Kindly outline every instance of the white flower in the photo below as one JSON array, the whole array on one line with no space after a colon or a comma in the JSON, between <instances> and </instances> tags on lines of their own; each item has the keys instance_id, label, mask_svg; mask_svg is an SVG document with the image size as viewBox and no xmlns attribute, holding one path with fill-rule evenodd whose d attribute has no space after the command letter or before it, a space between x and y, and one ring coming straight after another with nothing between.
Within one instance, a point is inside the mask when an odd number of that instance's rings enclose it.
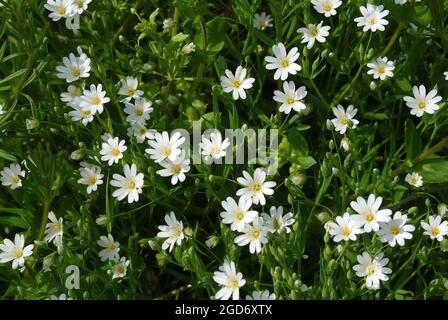
<instances>
[{"instance_id":1,"label":"white flower","mask_svg":"<svg viewBox=\"0 0 448 320\"><path fill-rule=\"evenodd\" d=\"M235 200L231 197L227 197L227 200L220 202L225 211L221 212L220 215L224 224L230 224L231 230L241 232L243 231L246 224L252 222L254 218L258 215L258 212L250 209L252 202L250 199L246 199L240 198L237 205Z\"/></svg>"},{"instance_id":2,"label":"white flower","mask_svg":"<svg viewBox=\"0 0 448 320\"><path fill-rule=\"evenodd\" d=\"M276 300L276 296L275 293L269 294L271 293L267 290L263 291L253 291L251 295L246 295L246 300Z\"/></svg>"},{"instance_id":3,"label":"white flower","mask_svg":"<svg viewBox=\"0 0 448 320\"><path fill-rule=\"evenodd\" d=\"M313 4L314 8L317 12L325 15L325 17L329 17L333 15L336 15L337 13L335 9L339 7L342 3L340 0L312 0L311 3Z\"/></svg>"},{"instance_id":4,"label":"white flower","mask_svg":"<svg viewBox=\"0 0 448 320\"><path fill-rule=\"evenodd\" d=\"M124 98L120 101L129 101L134 98L135 100L143 95L143 91L137 89L138 87L138 80L133 77L129 76L125 79L121 80L121 86L119 90L118 94L124 96Z\"/></svg>"},{"instance_id":5,"label":"white flower","mask_svg":"<svg viewBox=\"0 0 448 320\"><path fill-rule=\"evenodd\" d=\"M411 232L415 231L415 227L410 224L406 224L407 220L407 215L402 215L399 211L394 214L393 219L386 223L379 222L380 228L377 233L381 238L381 242L388 242L391 247L395 247L396 243L400 246L404 246L405 240L409 240L413 238Z\"/></svg>"},{"instance_id":6,"label":"white flower","mask_svg":"<svg viewBox=\"0 0 448 320\"><path fill-rule=\"evenodd\" d=\"M298 29L297 32L299 33L303 33L303 38L301 42L302 43L307 43L307 48L310 49L313 47L316 40L321 43L323 43L327 40L325 39L329 34L330 27L328 26L322 26L323 22L322 20L318 25L312 24L308 24L305 28L303 27Z\"/></svg>"},{"instance_id":7,"label":"white flower","mask_svg":"<svg viewBox=\"0 0 448 320\"><path fill-rule=\"evenodd\" d=\"M231 296L233 300L239 300L239 288L245 285L246 281L243 277L242 273L240 272L237 273L236 270L235 263L232 261L225 260L222 266L219 267L219 271L215 271L213 276L213 280L217 283L223 287L215 294L215 299L228 300Z\"/></svg>"},{"instance_id":8,"label":"white flower","mask_svg":"<svg viewBox=\"0 0 448 320\"><path fill-rule=\"evenodd\" d=\"M181 52L184 54L189 54L195 51L196 46L195 45L193 42L191 42L187 44L182 47Z\"/></svg>"},{"instance_id":9,"label":"white flower","mask_svg":"<svg viewBox=\"0 0 448 320\"><path fill-rule=\"evenodd\" d=\"M226 155L226 150L230 143L228 138L222 139L221 133L217 132L212 132L210 135L210 139L208 139L204 136L202 136L202 141L199 145L201 149L201 153L207 161L213 159L220 159Z\"/></svg>"},{"instance_id":10,"label":"white flower","mask_svg":"<svg viewBox=\"0 0 448 320\"><path fill-rule=\"evenodd\" d=\"M366 7L362 6L361 5L360 10L362 17L355 18L354 20L357 24L358 27L363 27L363 32L369 31L376 32L377 30L382 31L386 30L384 26L389 24L388 20L382 19L389 14L389 10L383 10L385 6L381 5L378 6L367 3Z\"/></svg>"},{"instance_id":11,"label":"white flower","mask_svg":"<svg viewBox=\"0 0 448 320\"><path fill-rule=\"evenodd\" d=\"M422 176L415 172L406 175L405 180L407 183L417 188L422 186L423 184L423 180Z\"/></svg>"},{"instance_id":12,"label":"white flower","mask_svg":"<svg viewBox=\"0 0 448 320\"><path fill-rule=\"evenodd\" d=\"M100 215L95 221L97 225L102 226L104 226L108 224L109 220L107 216L108 215Z\"/></svg>"},{"instance_id":13,"label":"white flower","mask_svg":"<svg viewBox=\"0 0 448 320\"><path fill-rule=\"evenodd\" d=\"M133 137L131 136L136 136L137 143L142 143L147 139L153 139L154 137L155 130L146 128L147 127L143 124L136 122L131 124L131 125L128 129L128 136Z\"/></svg>"},{"instance_id":14,"label":"white flower","mask_svg":"<svg viewBox=\"0 0 448 320\"><path fill-rule=\"evenodd\" d=\"M235 72L235 76L230 70L226 69L225 72L226 76L221 76L221 84L223 88L224 92L228 93L231 92L234 100L238 100L240 98L244 100L246 96L245 90L250 89L252 85L255 80L254 78L246 78L247 70L241 66L238 66Z\"/></svg>"},{"instance_id":15,"label":"white flower","mask_svg":"<svg viewBox=\"0 0 448 320\"><path fill-rule=\"evenodd\" d=\"M351 218L349 213L344 213L344 215L336 217L336 222L329 222L328 229L329 234L333 237L334 242L340 242L341 240L348 241L350 240L355 241L357 238L357 234L363 233L363 230L360 229Z\"/></svg>"},{"instance_id":16,"label":"white flower","mask_svg":"<svg viewBox=\"0 0 448 320\"><path fill-rule=\"evenodd\" d=\"M89 195L92 191L96 191L98 186L99 185L103 184L103 180L101 179L105 176L101 173L101 168L97 166L93 165L88 165L90 166L80 167L79 171L81 176L81 177L77 182L80 184L87 185L87 192Z\"/></svg>"},{"instance_id":17,"label":"white flower","mask_svg":"<svg viewBox=\"0 0 448 320\"><path fill-rule=\"evenodd\" d=\"M413 90L414 97L409 96L405 96L404 99L408 107L411 108L410 113L411 115L415 115L418 117L420 117L426 112L430 114L434 114L440 107L436 104L443 99L441 96L437 96L437 90L435 89L431 90L427 95L425 86L421 85L418 87L414 85Z\"/></svg>"},{"instance_id":18,"label":"white flower","mask_svg":"<svg viewBox=\"0 0 448 320\"><path fill-rule=\"evenodd\" d=\"M58 296L56 295L52 295L48 298L45 300L74 300L70 297L67 297L66 294L62 294Z\"/></svg>"},{"instance_id":19,"label":"white flower","mask_svg":"<svg viewBox=\"0 0 448 320\"><path fill-rule=\"evenodd\" d=\"M402 5L406 4L408 1L409 0L395 0L394 2L397 4ZM421 0L414 0L414 2L421 2Z\"/></svg>"},{"instance_id":20,"label":"white flower","mask_svg":"<svg viewBox=\"0 0 448 320\"><path fill-rule=\"evenodd\" d=\"M442 223L442 218L439 214L435 216L429 216L429 224L422 220L421 223L422 228L425 230L423 234L429 236L431 240L437 239L439 242L443 240L443 236L444 236L448 235L448 221L443 221Z\"/></svg>"},{"instance_id":21,"label":"white flower","mask_svg":"<svg viewBox=\"0 0 448 320\"><path fill-rule=\"evenodd\" d=\"M76 13L81 14L86 10L88 9L88 4L93 0L74 0L74 9Z\"/></svg>"},{"instance_id":22,"label":"white flower","mask_svg":"<svg viewBox=\"0 0 448 320\"><path fill-rule=\"evenodd\" d=\"M70 107L74 108L78 107L79 103L79 100L82 94L82 93L81 89L73 85L69 85L67 89L67 92L64 92L60 94L61 101L67 103Z\"/></svg>"},{"instance_id":23,"label":"white flower","mask_svg":"<svg viewBox=\"0 0 448 320\"><path fill-rule=\"evenodd\" d=\"M255 13L253 21L253 27L260 30L263 30L268 27L272 27L272 20L271 15L266 14L266 12L261 12L261 14Z\"/></svg>"},{"instance_id":24,"label":"white flower","mask_svg":"<svg viewBox=\"0 0 448 320\"><path fill-rule=\"evenodd\" d=\"M2 171L0 173L1 177L0 179L2 183L3 186L8 186L12 189L16 189L22 186L22 178L25 177L25 170L22 170L20 165L18 164L12 164L8 167L4 167Z\"/></svg>"},{"instance_id":25,"label":"white flower","mask_svg":"<svg viewBox=\"0 0 448 320\"><path fill-rule=\"evenodd\" d=\"M110 98L106 97L106 91L102 91L102 84L99 84L96 86L92 84L90 87L90 90L84 90L79 103L81 107L86 107L88 106L92 108L92 112L95 113L97 112L101 114L104 108L104 104L110 102Z\"/></svg>"},{"instance_id":26,"label":"white flower","mask_svg":"<svg viewBox=\"0 0 448 320\"><path fill-rule=\"evenodd\" d=\"M264 224L262 217L255 216L251 224L246 224L243 230L243 234L236 237L234 241L237 245L242 246L249 244L249 250L251 254L258 253L262 251L262 245L267 243L268 241L267 237L268 229Z\"/></svg>"},{"instance_id":27,"label":"white flower","mask_svg":"<svg viewBox=\"0 0 448 320\"><path fill-rule=\"evenodd\" d=\"M150 118L150 114L153 110L153 108L151 108L152 103L143 98L136 98L134 103L126 102L125 103L126 108L125 106L124 112L128 115L126 119L129 122L138 122L142 124L143 124Z\"/></svg>"},{"instance_id":28,"label":"white flower","mask_svg":"<svg viewBox=\"0 0 448 320\"><path fill-rule=\"evenodd\" d=\"M448 80L448 71L447 71L443 73L445 77L445 80Z\"/></svg>"},{"instance_id":29,"label":"white flower","mask_svg":"<svg viewBox=\"0 0 448 320\"><path fill-rule=\"evenodd\" d=\"M167 177L171 176L171 184L173 185L177 184L178 181L182 182L186 179L185 173L190 170L190 160L182 154L182 155L177 158L173 161L169 160L165 160L159 163L165 169L158 170L156 173L163 177Z\"/></svg>"},{"instance_id":30,"label":"white flower","mask_svg":"<svg viewBox=\"0 0 448 320\"><path fill-rule=\"evenodd\" d=\"M122 157L123 159L123 152L127 150L127 148L125 144L125 140L120 141L118 137L113 137L115 138L110 138L105 142L102 143L102 148L100 151L101 156L102 154L101 160L104 161L108 161L108 165L110 166L114 163L118 163L118 162Z\"/></svg>"},{"instance_id":31,"label":"white flower","mask_svg":"<svg viewBox=\"0 0 448 320\"><path fill-rule=\"evenodd\" d=\"M179 147L184 143L185 139L179 132L174 133L170 138L167 131L164 131L161 133L156 132L154 136L154 140L149 140L148 143L151 148L146 149L145 152L149 154L151 159L158 163L166 159L173 161L180 155L182 151Z\"/></svg>"},{"instance_id":32,"label":"white flower","mask_svg":"<svg viewBox=\"0 0 448 320\"><path fill-rule=\"evenodd\" d=\"M109 181L111 185L118 188L118 189L113 192L112 196L117 198L120 201L127 197L128 199L128 203L137 202L139 199L139 193L142 193L142 188L144 181L144 177L143 173L138 173L136 165L134 164L131 165L125 164L123 168L124 170L124 176L117 174L113 174L113 180Z\"/></svg>"},{"instance_id":33,"label":"white flower","mask_svg":"<svg viewBox=\"0 0 448 320\"><path fill-rule=\"evenodd\" d=\"M44 239L45 240L49 242L53 241L54 244L58 247L58 251L60 252L62 248L63 228L63 219L61 216L58 220L53 211L48 212L48 218L50 222L46 224L46 227Z\"/></svg>"},{"instance_id":34,"label":"white flower","mask_svg":"<svg viewBox=\"0 0 448 320\"><path fill-rule=\"evenodd\" d=\"M101 259L101 261L107 261L105 260L113 261L117 262L118 261L120 257L119 256L120 246L119 242L116 242L111 234L108 234L108 236L101 236L99 241L98 239L97 243L98 245L104 248L104 249L99 252L99 256Z\"/></svg>"},{"instance_id":35,"label":"white flower","mask_svg":"<svg viewBox=\"0 0 448 320\"><path fill-rule=\"evenodd\" d=\"M69 116L70 116L72 121L76 122L78 121L82 121L82 124L85 126L94 119L95 110L90 106L86 105L82 106L78 105L71 105L71 106L73 110L69 112Z\"/></svg>"},{"instance_id":36,"label":"white flower","mask_svg":"<svg viewBox=\"0 0 448 320\"><path fill-rule=\"evenodd\" d=\"M44 6L47 10L51 12L48 17L54 21L58 21L62 18L66 18L72 16L75 12L76 7L74 5L73 0L47 0L47 2Z\"/></svg>"},{"instance_id":37,"label":"white flower","mask_svg":"<svg viewBox=\"0 0 448 320\"><path fill-rule=\"evenodd\" d=\"M174 24L174 23L173 19L169 18L168 18L163 21L163 31L166 32L170 29L171 29Z\"/></svg>"},{"instance_id":38,"label":"white flower","mask_svg":"<svg viewBox=\"0 0 448 320\"><path fill-rule=\"evenodd\" d=\"M276 182L269 181L265 183L266 173L262 169L258 168L254 172L254 177L252 178L247 171L243 170L243 177L238 177L237 179L238 183L244 187L238 190L236 194L238 196L240 196L245 199L251 199L254 204L258 204L265 205L266 201L264 195L272 195L275 191L271 189L276 186Z\"/></svg>"},{"instance_id":39,"label":"white flower","mask_svg":"<svg viewBox=\"0 0 448 320\"><path fill-rule=\"evenodd\" d=\"M277 69L274 75L274 80L279 80L277 79L285 80L288 78L288 74L294 75L301 70L301 66L294 62L298 60L300 54L297 47L293 47L287 54L285 47L283 43L278 43L277 45L273 45L272 49L274 56L267 56L263 59L269 64L266 65L266 69L271 70Z\"/></svg>"},{"instance_id":40,"label":"white flower","mask_svg":"<svg viewBox=\"0 0 448 320\"><path fill-rule=\"evenodd\" d=\"M63 57L63 66L57 66L56 69L58 72L56 76L61 79L65 79L67 83L73 82L81 78L86 78L90 76L90 68L91 70L90 64L91 60L83 53L80 57L76 57L73 53L70 53L68 57Z\"/></svg>"},{"instance_id":41,"label":"white flower","mask_svg":"<svg viewBox=\"0 0 448 320\"><path fill-rule=\"evenodd\" d=\"M336 118L335 118L331 120L335 128L335 130L341 134L344 134L349 127L352 128L356 128L356 127L359 123L359 121L355 119L354 118L358 110L353 105L349 105L346 110L340 105L336 106L338 107L333 107L332 110Z\"/></svg>"},{"instance_id":42,"label":"white flower","mask_svg":"<svg viewBox=\"0 0 448 320\"><path fill-rule=\"evenodd\" d=\"M391 218L392 211L389 209L385 209L379 210L382 203L382 197L376 197L371 193L366 201L363 197L358 197L356 201L352 201L350 204L351 208L357 212L357 214L352 215L351 218L359 227L364 227L364 231L367 233L371 232L372 230L376 232L379 228L379 222L389 222Z\"/></svg>"},{"instance_id":43,"label":"white flower","mask_svg":"<svg viewBox=\"0 0 448 320\"><path fill-rule=\"evenodd\" d=\"M283 92L275 89L273 99L281 104L279 111L284 113L289 114L292 108L296 113L307 108L303 102L303 100L307 94L307 89L303 86L300 87L296 90L294 82L293 81L287 82L286 80L283 84Z\"/></svg>"},{"instance_id":44,"label":"white flower","mask_svg":"<svg viewBox=\"0 0 448 320\"><path fill-rule=\"evenodd\" d=\"M129 265L130 261L128 259L127 261L125 257L122 257L118 263L113 266L112 270L109 270L108 274L112 274L112 279L114 279L119 278L117 279L123 278L125 277L127 273L127 269Z\"/></svg>"},{"instance_id":45,"label":"white flower","mask_svg":"<svg viewBox=\"0 0 448 320\"><path fill-rule=\"evenodd\" d=\"M156 237L163 238L167 238L162 245L162 249L165 250L169 248L169 252L171 252L175 244L180 245L182 241L185 237L183 223L182 221L178 221L173 211L169 212L171 213L165 215L165 219L166 225L162 225L158 226L159 231Z\"/></svg>"},{"instance_id":46,"label":"white flower","mask_svg":"<svg viewBox=\"0 0 448 320\"><path fill-rule=\"evenodd\" d=\"M371 68L368 70L367 74L372 74L374 79L377 79L384 80L388 77L393 77L394 74L393 71L395 69L394 62L392 61L388 61L387 57L383 57L382 59L381 57L376 59L376 60L372 62L367 64L367 67Z\"/></svg>"},{"instance_id":47,"label":"white flower","mask_svg":"<svg viewBox=\"0 0 448 320\"><path fill-rule=\"evenodd\" d=\"M283 215L283 206L276 207L272 206L270 209L270 215L263 213L262 216L266 226L270 232L275 233L273 232L281 233L284 229L286 233L291 233L290 225L292 225L295 221L291 212L287 213L288 214Z\"/></svg>"},{"instance_id":48,"label":"white flower","mask_svg":"<svg viewBox=\"0 0 448 320\"><path fill-rule=\"evenodd\" d=\"M384 255L385 254L381 253L373 259L370 256L367 252L363 252L363 254L357 256L358 264L353 267L353 270L355 270L358 277L365 277L366 283L367 288L372 289L379 289L380 281L386 281L389 279L388 274L392 274L392 269L385 267L388 263L389 259L385 258L383 259Z\"/></svg>"},{"instance_id":49,"label":"white flower","mask_svg":"<svg viewBox=\"0 0 448 320\"><path fill-rule=\"evenodd\" d=\"M25 262L26 258L32 255L32 251L34 247L32 244L25 247L24 245L25 243L24 234L15 234L14 242L8 239L3 239L3 244L0 244L0 250L2 251L0 254L0 263L4 263L7 262L12 261L12 269L16 269L19 267L23 267Z\"/></svg>"}]
</instances>

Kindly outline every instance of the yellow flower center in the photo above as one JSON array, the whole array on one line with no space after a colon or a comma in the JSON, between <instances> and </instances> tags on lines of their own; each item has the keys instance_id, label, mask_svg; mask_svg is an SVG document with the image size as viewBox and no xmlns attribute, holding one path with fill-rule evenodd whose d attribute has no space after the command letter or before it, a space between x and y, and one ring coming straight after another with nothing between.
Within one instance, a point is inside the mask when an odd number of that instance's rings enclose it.
<instances>
[{"instance_id":1,"label":"yellow flower center","mask_svg":"<svg viewBox=\"0 0 448 320\"><path fill-rule=\"evenodd\" d=\"M417 108L424 109L426 108L426 102L424 100L420 100L417 105L419 107Z\"/></svg>"},{"instance_id":2,"label":"yellow flower center","mask_svg":"<svg viewBox=\"0 0 448 320\"><path fill-rule=\"evenodd\" d=\"M239 209L240 210L237 210L235 215L236 219L240 220L240 221L244 219L244 213L243 211Z\"/></svg>"},{"instance_id":3,"label":"yellow flower center","mask_svg":"<svg viewBox=\"0 0 448 320\"><path fill-rule=\"evenodd\" d=\"M366 268L366 273L368 276L372 276L372 275L376 274L377 269L376 268L374 265L371 265Z\"/></svg>"},{"instance_id":4,"label":"yellow flower center","mask_svg":"<svg viewBox=\"0 0 448 320\"><path fill-rule=\"evenodd\" d=\"M233 278L229 279L229 280L227 284L227 288L228 287L232 289L236 289L239 288L239 282L237 278Z\"/></svg>"},{"instance_id":5,"label":"yellow flower center","mask_svg":"<svg viewBox=\"0 0 448 320\"><path fill-rule=\"evenodd\" d=\"M96 177L94 176L89 176L87 180L88 184L92 185L96 183L97 181Z\"/></svg>"},{"instance_id":6,"label":"yellow flower center","mask_svg":"<svg viewBox=\"0 0 448 320\"><path fill-rule=\"evenodd\" d=\"M118 148L113 148L111 152L112 155L114 156L118 156L122 153L121 152Z\"/></svg>"},{"instance_id":7,"label":"yellow flower center","mask_svg":"<svg viewBox=\"0 0 448 320\"><path fill-rule=\"evenodd\" d=\"M162 153L165 157L169 157L171 155L172 151L170 146L169 146L165 147L165 148Z\"/></svg>"},{"instance_id":8,"label":"yellow flower center","mask_svg":"<svg viewBox=\"0 0 448 320\"><path fill-rule=\"evenodd\" d=\"M62 224L60 223L53 223L51 227L54 232L60 232L62 229Z\"/></svg>"},{"instance_id":9,"label":"yellow flower center","mask_svg":"<svg viewBox=\"0 0 448 320\"><path fill-rule=\"evenodd\" d=\"M135 90L131 88L128 88L127 95L130 96L134 96L135 94Z\"/></svg>"},{"instance_id":10,"label":"yellow flower center","mask_svg":"<svg viewBox=\"0 0 448 320\"><path fill-rule=\"evenodd\" d=\"M333 7L331 3L330 2L326 2L323 7L323 9L326 13L327 12L331 11Z\"/></svg>"},{"instance_id":11,"label":"yellow flower center","mask_svg":"<svg viewBox=\"0 0 448 320\"><path fill-rule=\"evenodd\" d=\"M139 130L141 131L139 131L141 135L145 134L146 132L147 131L143 128L141 129Z\"/></svg>"},{"instance_id":12,"label":"yellow flower center","mask_svg":"<svg viewBox=\"0 0 448 320\"><path fill-rule=\"evenodd\" d=\"M385 67L383 66L379 66L378 69L378 73L383 74L385 73Z\"/></svg>"},{"instance_id":13,"label":"yellow flower center","mask_svg":"<svg viewBox=\"0 0 448 320\"><path fill-rule=\"evenodd\" d=\"M397 226L392 226L390 229L390 233L395 236L398 234L399 234L400 230L401 229Z\"/></svg>"},{"instance_id":14,"label":"yellow flower center","mask_svg":"<svg viewBox=\"0 0 448 320\"><path fill-rule=\"evenodd\" d=\"M13 177L12 178L13 183L18 184L21 180L19 176L17 175L16 175Z\"/></svg>"},{"instance_id":15,"label":"yellow flower center","mask_svg":"<svg viewBox=\"0 0 448 320\"><path fill-rule=\"evenodd\" d=\"M292 97L288 97L287 100L287 104L290 105L294 103L295 103L296 100Z\"/></svg>"},{"instance_id":16,"label":"yellow flower center","mask_svg":"<svg viewBox=\"0 0 448 320\"><path fill-rule=\"evenodd\" d=\"M240 88L241 84L242 83L238 80L236 79L232 81L232 86L235 88Z\"/></svg>"},{"instance_id":17,"label":"yellow flower center","mask_svg":"<svg viewBox=\"0 0 448 320\"><path fill-rule=\"evenodd\" d=\"M346 126L347 125L351 122L350 121L347 117L344 117L340 119L340 122L341 124Z\"/></svg>"},{"instance_id":18,"label":"yellow flower center","mask_svg":"<svg viewBox=\"0 0 448 320\"><path fill-rule=\"evenodd\" d=\"M317 37L319 33L317 28L315 27L311 27L309 31L309 32L313 37Z\"/></svg>"},{"instance_id":19,"label":"yellow flower center","mask_svg":"<svg viewBox=\"0 0 448 320\"><path fill-rule=\"evenodd\" d=\"M172 171L174 174L178 174L180 173L182 168L181 167L180 165L175 165L172 167Z\"/></svg>"},{"instance_id":20,"label":"yellow flower center","mask_svg":"<svg viewBox=\"0 0 448 320\"><path fill-rule=\"evenodd\" d=\"M101 99L97 96L94 96L91 100L91 104L96 105L100 104L101 103Z\"/></svg>"},{"instance_id":21,"label":"yellow flower center","mask_svg":"<svg viewBox=\"0 0 448 320\"><path fill-rule=\"evenodd\" d=\"M183 230L181 226L182 225L177 224L179 225L174 226L173 229L173 233L174 237L179 238L182 234Z\"/></svg>"},{"instance_id":22,"label":"yellow flower center","mask_svg":"<svg viewBox=\"0 0 448 320\"><path fill-rule=\"evenodd\" d=\"M137 109L136 110L135 112L136 116L142 116L143 114L143 109L139 109L141 108Z\"/></svg>"},{"instance_id":23,"label":"yellow flower center","mask_svg":"<svg viewBox=\"0 0 448 320\"><path fill-rule=\"evenodd\" d=\"M217 155L218 153L219 155L221 151L221 147L219 145L215 144L216 145L213 145L211 149L211 153Z\"/></svg>"},{"instance_id":24,"label":"yellow flower center","mask_svg":"<svg viewBox=\"0 0 448 320\"><path fill-rule=\"evenodd\" d=\"M136 187L136 182L132 180L133 181L129 181L128 184L128 188L131 189L135 189Z\"/></svg>"},{"instance_id":25,"label":"yellow flower center","mask_svg":"<svg viewBox=\"0 0 448 320\"><path fill-rule=\"evenodd\" d=\"M260 29L264 29L267 25L267 21L265 20L260 20L258 24L258 26Z\"/></svg>"},{"instance_id":26,"label":"yellow flower center","mask_svg":"<svg viewBox=\"0 0 448 320\"><path fill-rule=\"evenodd\" d=\"M369 18L368 22L371 26L372 25L376 24L376 18L373 16Z\"/></svg>"},{"instance_id":27,"label":"yellow flower center","mask_svg":"<svg viewBox=\"0 0 448 320\"><path fill-rule=\"evenodd\" d=\"M65 15L66 13L66 7L64 6L60 6L56 8L56 11L61 15Z\"/></svg>"},{"instance_id":28,"label":"yellow flower center","mask_svg":"<svg viewBox=\"0 0 448 320\"><path fill-rule=\"evenodd\" d=\"M80 72L81 72L79 67L75 66L76 67L72 67L70 70L71 74L75 77L79 77L80 76Z\"/></svg>"},{"instance_id":29,"label":"yellow flower center","mask_svg":"<svg viewBox=\"0 0 448 320\"><path fill-rule=\"evenodd\" d=\"M368 209L368 213L366 214L366 218L365 216L366 221L371 222L375 219L375 212L374 212L370 209Z\"/></svg>"},{"instance_id":30,"label":"yellow flower center","mask_svg":"<svg viewBox=\"0 0 448 320\"><path fill-rule=\"evenodd\" d=\"M83 110L83 114L86 118L87 117L91 115L91 111L89 110L85 110L84 112Z\"/></svg>"},{"instance_id":31,"label":"yellow flower center","mask_svg":"<svg viewBox=\"0 0 448 320\"><path fill-rule=\"evenodd\" d=\"M414 185L417 184L417 177L416 176L412 176L410 180L410 183Z\"/></svg>"},{"instance_id":32,"label":"yellow flower center","mask_svg":"<svg viewBox=\"0 0 448 320\"><path fill-rule=\"evenodd\" d=\"M260 232L260 231L256 229L256 231L255 229L252 233L252 237L255 238L259 238L261 233Z\"/></svg>"},{"instance_id":33,"label":"yellow flower center","mask_svg":"<svg viewBox=\"0 0 448 320\"><path fill-rule=\"evenodd\" d=\"M125 273L125 269L123 263L120 263L116 268L116 273L119 274L123 274Z\"/></svg>"},{"instance_id":34,"label":"yellow flower center","mask_svg":"<svg viewBox=\"0 0 448 320\"><path fill-rule=\"evenodd\" d=\"M351 232L350 227L349 229L346 225L345 227L343 227L341 231L342 235L347 237L348 236L349 236Z\"/></svg>"},{"instance_id":35,"label":"yellow flower center","mask_svg":"<svg viewBox=\"0 0 448 320\"><path fill-rule=\"evenodd\" d=\"M12 253L12 257L13 255L14 259L18 259L22 257L23 255L23 250L18 248L15 248Z\"/></svg>"},{"instance_id":36,"label":"yellow flower center","mask_svg":"<svg viewBox=\"0 0 448 320\"><path fill-rule=\"evenodd\" d=\"M440 230L439 227L433 227L430 232L432 236L436 237L437 236L440 234Z\"/></svg>"},{"instance_id":37,"label":"yellow flower center","mask_svg":"<svg viewBox=\"0 0 448 320\"><path fill-rule=\"evenodd\" d=\"M107 246L106 249L109 251L113 251L117 248L116 247L114 242L110 242Z\"/></svg>"},{"instance_id":38,"label":"yellow flower center","mask_svg":"<svg viewBox=\"0 0 448 320\"><path fill-rule=\"evenodd\" d=\"M255 183L253 186L253 190L256 192L262 191L261 190L262 188L260 184L259 183Z\"/></svg>"},{"instance_id":39,"label":"yellow flower center","mask_svg":"<svg viewBox=\"0 0 448 320\"><path fill-rule=\"evenodd\" d=\"M286 58L282 60L280 64L281 66L281 67L285 68L289 66L289 64L290 64L288 59Z\"/></svg>"}]
</instances>

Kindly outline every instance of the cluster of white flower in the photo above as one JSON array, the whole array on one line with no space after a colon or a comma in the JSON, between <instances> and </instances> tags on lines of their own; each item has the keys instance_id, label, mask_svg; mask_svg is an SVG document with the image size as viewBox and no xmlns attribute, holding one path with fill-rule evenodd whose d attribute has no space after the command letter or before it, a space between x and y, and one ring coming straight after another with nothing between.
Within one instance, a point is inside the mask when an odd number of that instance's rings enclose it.
<instances>
[{"instance_id":1,"label":"cluster of white flower","mask_svg":"<svg viewBox=\"0 0 448 320\"><path fill-rule=\"evenodd\" d=\"M415 226L408 223L408 216L398 211L391 218L392 212L390 209L380 209L382 202L382 197L377 197L371 193L366 201L364 198L360 197L350 203L351 208L357 213L352 215L347 212L342 216L336 217L336 222L331 221L326 223L325 227L335 242L346 241L356 241L359 234L374 232L379 236L381 241L392 247L405 245L405 240L411 240L413 236L412 234L415 230ZM379 289L379 280L384 281L388 280L387 274L392 273L391 269L385 267L389 260L383 258L383 253L371 260L369 253L365 252L358 257L359 264L353 267L359 277L366 277L366 286L370 289ZM421 220L421 226L425 230L424 234L429 236L432 240L436 239L441 242L444 236L448 234L448 221L442 221L441 216L429 216L429 224Z\"/></svg>"},{"instance_id":2,"label":"cluster of white flower","mask_svg":"<svg viewBox=\"0 0 448 320\"><path fill-rule=\"evenodd\" d=\"M113 265L111 269L108 270L108 273L112 275L112 279L118 279L118 281L125 277L127 273L127 269L130 263L131 262L124 257L120 257L120 246L119 242L115 241L112 235L110 233L106 236L101 236L97 243L97 244L103 248L99 253L100 261L111 261Z\"/></svg>"},{"instance_id":3,"label":"cluster of white flower","mask_svg":"<svg viewBox=\"0 0 448 320\"><path fill-rule=\"evenodd\" d=\"M85 83L83 82L80 86L70 85L68 86L67 91L61 94L61 100L74 110L68 112L71 117L72 121L81 121L84 126L85 126L94 119L95 114L101 114L104 109L104 104L110 102L110 98L106 97L106 93L103 89L102 84L95 85L91 84L89 89L85 89ZM65 79L68 84L90 76L90 65L91 61L79 46L77 50L79 56L75 56L75 53L70 53L68 57L63 57L63 66L57 66L56 69L58 72L57 77L61 79Z\"/></svg>"},{"instance_id":4,"label":"cluster of white flower","mask_svg":"<svg viewBox=\"0 0 448 320\"><path fill-rule=\"evenodd\" d=\"M66 27L70 21L74 19L75 16L79 16L88 9L88 5L93 0L47 0L47 3L43 6L50 12L48 16L54 21L58 21L62 19L66 19Z\"/></svg>"}]
</instances>

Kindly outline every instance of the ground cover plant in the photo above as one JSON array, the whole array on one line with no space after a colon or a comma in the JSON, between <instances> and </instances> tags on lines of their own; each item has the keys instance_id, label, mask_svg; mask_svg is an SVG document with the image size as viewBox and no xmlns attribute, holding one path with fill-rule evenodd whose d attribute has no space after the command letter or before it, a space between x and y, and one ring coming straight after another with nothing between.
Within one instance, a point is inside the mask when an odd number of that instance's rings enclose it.
<instances>
[{"instance_id":1,"label":"ground cover plant","mask_svg":"<svg viewBox=\"0 0 448 320\"><path fill-rule=\"evenodd\" d=\"M151 0L0 0L0 294L5 299L448 299L448 118L446 110L448 91L448 43L447 20L448 0L233 0L229 1L181 0L165 1Z\"/></svg>"}]
</instances>

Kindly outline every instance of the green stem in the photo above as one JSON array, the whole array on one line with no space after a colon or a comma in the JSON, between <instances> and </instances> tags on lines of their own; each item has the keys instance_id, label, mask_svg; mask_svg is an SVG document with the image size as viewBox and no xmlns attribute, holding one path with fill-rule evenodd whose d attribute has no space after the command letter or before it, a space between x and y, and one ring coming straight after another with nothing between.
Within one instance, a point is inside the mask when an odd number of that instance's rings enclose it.
<instances>
[{"instance_id":1,"label":"green stem","mask_svg":"<svg viewBox=\"0 0 448 320\"><path fill-rule=\"evenodd\" d=\"M50 203L49 201L45 201L43 206L41 222L38 237L37 235L37 240L42 240L43 236L44 236L45 228L47 223L49 210Z\"/></svg>"}]
</instances>

